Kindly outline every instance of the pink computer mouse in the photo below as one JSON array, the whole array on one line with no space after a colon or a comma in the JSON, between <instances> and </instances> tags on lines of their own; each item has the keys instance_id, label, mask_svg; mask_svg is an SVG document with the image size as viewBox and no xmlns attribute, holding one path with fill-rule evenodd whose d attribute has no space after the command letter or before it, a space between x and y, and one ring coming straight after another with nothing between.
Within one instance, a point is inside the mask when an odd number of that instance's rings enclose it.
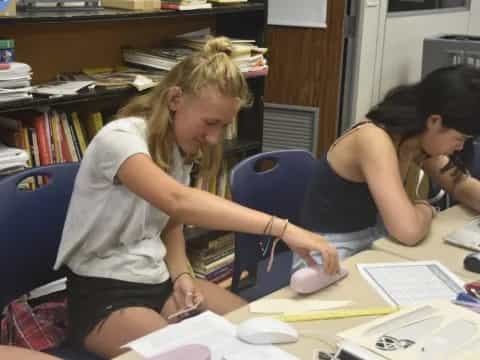
<instances>
[{"instance_id":1,"label":"pink computer mouse","mask_svg":"<svg viewBox=\"0 0 480 360\"><path fill-rule=\"evenodd\" d=\"M340 268L338 273L331 275L326 274L323 270L323 268L321 265L317 265L313 267L308 266L300 269L293 273L290 280L290 287L298 293L303 294L309 294L315 292L324 288L338 281L348 275L348 271L344 268Z\"/></svg>"},{"instance_id":2,"label":"pink computer mouse","mask_svg":"<svg viewBox=\"0 0 480 360\"><path fill-rule=\"evenodd\" d=\"M183 345L148 359L149 360L193 360L191 359L200 360L211 360L211 353L208 347L204 345L198 344L189 344L187 345Z\"/></svg>"}]
</instances>

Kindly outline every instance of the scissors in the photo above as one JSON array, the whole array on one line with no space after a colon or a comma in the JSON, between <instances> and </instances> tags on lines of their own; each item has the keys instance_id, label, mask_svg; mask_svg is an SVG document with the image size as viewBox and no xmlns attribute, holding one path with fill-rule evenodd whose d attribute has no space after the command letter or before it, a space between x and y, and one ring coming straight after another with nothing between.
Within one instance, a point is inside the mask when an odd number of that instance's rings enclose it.
<instances>
[{"instance_id":1,"label":"scissors","mask_svg":"<svg viewBox=\"0 0 480 360\"><path fill-rule=\"evenodd\" d=\"M465 284L465 288L468 293L478 299L480 299L480 281L475 281Z\"/></svg>"}]
</instances>

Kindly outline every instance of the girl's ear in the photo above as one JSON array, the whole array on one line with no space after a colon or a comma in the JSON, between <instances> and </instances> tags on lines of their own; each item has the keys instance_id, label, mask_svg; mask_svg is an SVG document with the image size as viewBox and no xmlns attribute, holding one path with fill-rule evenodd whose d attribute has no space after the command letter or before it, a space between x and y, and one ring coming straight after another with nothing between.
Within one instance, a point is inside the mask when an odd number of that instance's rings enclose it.
<instances>
[{"instance_id":1,"label":"girl's ear","mask_svg":"<svg viewBox=\"0 0 480 360\"><path fill-rule=\"evenodd\" d=\"M442 129L443 125L443 120L441 115L433 114L435 115L430 115L428 119L427 120L427 129L434 129L438 130Z\"/></svg>"},{"instance_id":2,"label":"girl's ear","mask_svg":"<svg viewBox=\"0 0 480 360\"><path fill-rule=\"evenodd\" d=\"M170 111L176 111L178 107L180 101L182 97L183 93L182 89L178 86L173 86L168 89L167 94L167 103Z\"/></svg>"}]
</instances>

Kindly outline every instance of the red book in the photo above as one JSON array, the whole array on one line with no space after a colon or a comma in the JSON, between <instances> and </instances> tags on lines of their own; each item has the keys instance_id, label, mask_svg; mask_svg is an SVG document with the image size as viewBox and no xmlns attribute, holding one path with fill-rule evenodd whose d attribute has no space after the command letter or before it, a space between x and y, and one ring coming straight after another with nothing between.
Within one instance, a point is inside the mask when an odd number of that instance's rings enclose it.
<instances>
[{"instance_id":1,"label":"red book","mask_svg":"<svg viewBox=\"0 0 480 360\"><path fill-rule=\"evenodd\" d=\"M169 3L161 1L161 7L162 9L175 10L191 10L200 9L211 8L213 4L209 3L189 4Z\"/></svg>"},{"instance_id":2,"label":"red book","mask_svg":"<svg viewBox=\"0 0 480 360\"><path fill-rule=\"evenodd\" d=\"M48 144L47 135L45 127L45 121L44 116L45 115L41 114L36 116L33 121L37 136L40 161L41 165L51 165L52 161Z\"/></svg>"},{"instance_id":3,"label":"red book","mask_svg":"<svg viewBox=\"0 0 480 360\"><path fill-rule=\"evenodd\" d=\"M57 122L57 129L59 130L59 134L61 147L62 155L65 162L69 162L73 161L73 159L68 146L67 141L67 137L64 128L59 118Z\"/></svg>"}]
</instances>

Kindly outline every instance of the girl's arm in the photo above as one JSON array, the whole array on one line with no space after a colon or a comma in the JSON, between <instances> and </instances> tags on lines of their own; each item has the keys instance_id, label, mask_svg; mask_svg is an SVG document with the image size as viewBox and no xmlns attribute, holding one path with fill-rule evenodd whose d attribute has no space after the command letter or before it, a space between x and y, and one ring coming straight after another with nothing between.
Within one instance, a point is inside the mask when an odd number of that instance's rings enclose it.
<instances>
[{"instance_id":1,"label":"girl's arm","mask_svg":"<svg viewBox=\"0 0 480 360\"><path fill-rule=\"evenodd\" d=\"M430 178L452 195L461 203L477 211L480 211L480 181L466 174L454 175L455 168L442 172L441 170L449 161L448 157L444 156L440 156L426 159L423 163L423 168Z\"/></svg>"},{"instance_id":2,"label":"girl's arm","mask_svg":"<svg viewBox=\"0 0 480 360\"><path fill-rule=\"evenodd\" d=\"M162 233L162 239L166 247L167 251L165 259L169 270L172 281L176 279L178 275L187 272L189 273L189 269L187 265L188 261L186 254L186 249L182 223L177 223L172 219L170 219Z\"/></svg>"},{"instance_id":3,"label":"girl's arm","mask_svg":"<svg viewBox=\"0 0 480 360\"><path fill-rule=\"evenodd\" d=\"M136 154L124 161L117 174L122 184L157 208L165 212L178 223L197 225L206 228L257 234L263 234L265 228L271 219L271 215L247 208L204 191L198 190L181 184L167 174L154 163L151 158L143 154ZM273 221L270 234L281 238L311 265L315 263L308 253L310 251L317 251L321 253L324 261L325 270L330 274L338 270L338 255L336 249L322 236L309 232L291 224L285 227L285 221L277 218Z\"/></svg>"},{"instance_id":4,"label":"girl's arm","mask_svg":"<svg viewBox=\"0 0 480 360\"><path fill-rule=\"evenodd\" d=\"M405 190L401 177L397 152L389 136L381 129L374 127L365 127L355 144L358 156L358 163L369 187L371 193L386 227L390 234L400 242L406 245L413 246L425 237L429 229L433 215L431 207L423 203L415 204L410 200Z\"/></svg>"}]
</instances>

